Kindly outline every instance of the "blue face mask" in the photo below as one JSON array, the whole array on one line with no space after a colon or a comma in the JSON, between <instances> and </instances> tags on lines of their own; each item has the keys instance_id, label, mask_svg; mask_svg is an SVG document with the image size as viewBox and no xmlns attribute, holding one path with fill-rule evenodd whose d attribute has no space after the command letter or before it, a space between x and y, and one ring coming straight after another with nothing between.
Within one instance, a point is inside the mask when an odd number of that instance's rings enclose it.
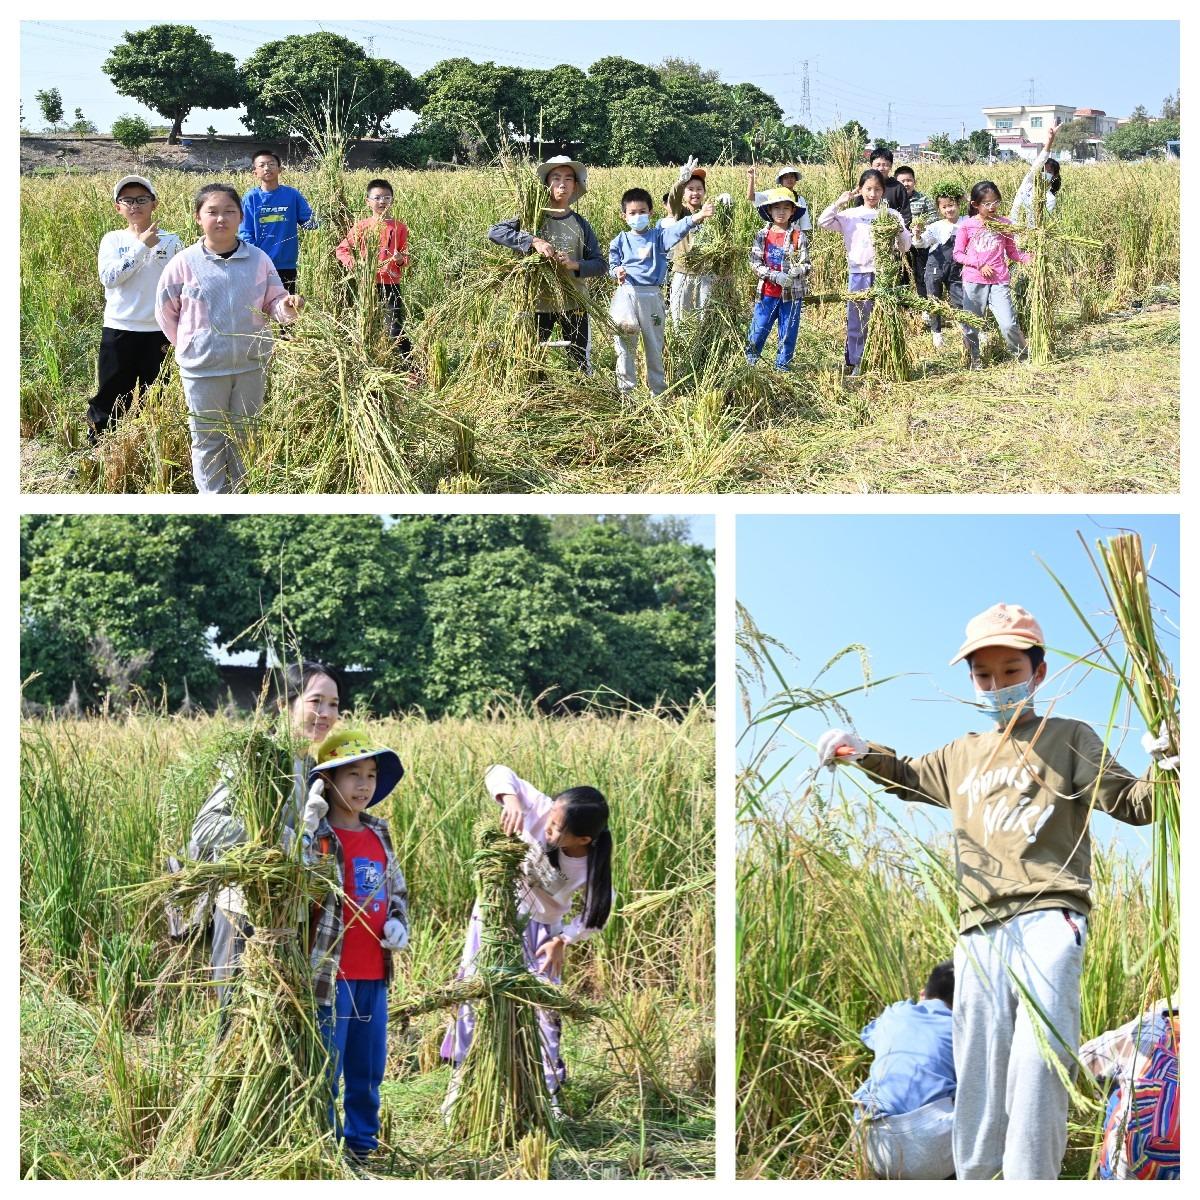
<instances>
[{"instance_id":1,"label":"blue face mask","mask_svg":"<svg viewBox=\"0 0 1200 1200\"><path fill-rule=\"evenodd\" d=\"M627 223L632 230L636 232L641 232L647 229L650 219L649 214L644 213L640 213L626 217Z\"/></svg>"},{"instance_id":2,"label":"blue face mask","mask_svg":"<svg viewBox=\"0 0 1200 1200\"><path fill-rule=\"evenodd\" d=\"M997 724L1006 725L1016 713L1018 709L1023 707L1024 711L1031 711L1030 702L1036 687L1035 682L1031 679L1020 683L992 691L976 690L976 702L980 710L990 716Z\"/></svg>"}]
</instances>

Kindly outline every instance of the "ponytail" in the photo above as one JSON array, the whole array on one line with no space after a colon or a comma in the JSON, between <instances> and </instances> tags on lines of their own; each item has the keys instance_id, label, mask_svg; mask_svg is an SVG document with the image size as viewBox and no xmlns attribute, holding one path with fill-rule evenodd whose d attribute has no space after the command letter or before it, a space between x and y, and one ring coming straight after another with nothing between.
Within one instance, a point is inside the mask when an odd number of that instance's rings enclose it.
<instances>
[{"instance_id":1,"label":"ponytail","mask_svg":"<svg viewBox=\"0 0 1200 1200\"><path fill-rule=\"evenodd\" d=\"M565 802L564 820L567 830L575 836L592 838L587 850L587 879L583 911L584 925L589 928L602 929L610 915L612 895L612 837L608 827L609 812L607 802L601 792L593 787L584 786L567 789L554 797L554 803ZM552 846L546 855L556 870L559 865L559 849Z\"/></svg>"}]
</instances>

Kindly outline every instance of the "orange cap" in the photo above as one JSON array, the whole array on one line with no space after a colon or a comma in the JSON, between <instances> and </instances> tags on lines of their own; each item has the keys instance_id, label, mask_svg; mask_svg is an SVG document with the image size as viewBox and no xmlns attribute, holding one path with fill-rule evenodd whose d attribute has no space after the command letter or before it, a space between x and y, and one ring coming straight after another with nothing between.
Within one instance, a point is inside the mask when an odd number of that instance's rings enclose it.
<instances>
[{"instance_id":1,"label":"orange cap","mask_svg":"<svg viewBox=\"0 0 1200 1200\"><path fill-rule=\"evenodd\" d=\"M975 651L986 646L1001 646L1024 650L1034 646L1045 646L1044 636L1040 625L1029 611L1020 606L999 603L971 619L966 626L966 639L949 665L954 665Z\"/></svg>"}]
</instances>

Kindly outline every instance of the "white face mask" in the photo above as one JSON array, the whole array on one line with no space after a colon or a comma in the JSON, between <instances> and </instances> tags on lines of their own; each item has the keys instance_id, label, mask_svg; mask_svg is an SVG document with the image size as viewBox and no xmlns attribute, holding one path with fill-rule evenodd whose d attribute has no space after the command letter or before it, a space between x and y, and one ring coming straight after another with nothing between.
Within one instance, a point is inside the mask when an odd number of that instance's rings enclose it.
<instances>
[{"instance_id":1,"label":"white face mask","mask_svg":"<svg viewBox=\"0 0 1200 1200\"><path fill-rule=\"evenodd\" d=\"M1053 182L1054 178L1053 174L1043 171L1042 175L1044 180L1048 183Z\"/></svg>"},{"instance_id":2,"label":"white face mask","mask_svg":"<svg viewBox=\"0 0 1200 1200\"><path fill-rule=\"evenodd\" d=\"M643 213L626 216L627 223L632 230L636 232L642 232L648 227L650 219L649 214Z\"/></svg>"},{"instance_id":3,"label":"white face mask","mask_svg":"<svg viewBox=\"0 0 1200 1200\"><path fill-rule=\"evenodd\" d=\"M1020 683L990 691L984 691L976 688L976 701L980 710L990 716L997 724L1006 725L1021 707L1025 711L1031 710L1031 700L1036 687L1035 682L1031 679Z\"/></svg>"}]
</instances>

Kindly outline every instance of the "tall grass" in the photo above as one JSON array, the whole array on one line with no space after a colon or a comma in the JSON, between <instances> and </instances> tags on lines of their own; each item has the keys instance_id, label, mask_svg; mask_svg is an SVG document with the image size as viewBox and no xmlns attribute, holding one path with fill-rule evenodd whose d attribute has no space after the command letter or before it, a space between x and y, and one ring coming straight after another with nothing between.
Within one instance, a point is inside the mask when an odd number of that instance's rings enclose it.
<instances>
[{"instance_id":1,"label":"tall grass","mask_svg":"<svg viewBox=\"0 0 1200 1200\"><path fill-rule=\"evenodd\" d=\"M486 767L501 760L549 791L585 782L601 788L611 803L617 909L604 934L569 952L564 984L589 1004L614 1005L614 1019L596 1024L565 1018L564 1049L570 1072L564 1103L575 1118L557 1137L555 1173L586 1177L610 1171L641 1138L657 1150L658 1174L706 1174L712 1162L713 828L711 711L697 704L681 721L649 713L555 719L499 706L487 720L364 719L374 739L398 749L407 777L384 807L410 891L412 945L397 961L394 1008L434 992L453 978L475 893L471 862L478 818L495 815L481 785ZM78 1176L272 1173L281 1177L341 1170L327 1153L317 1162L297 1137L292 1158L214 1165L242 1150L180 1133L186 1084L210 1076L215 1015L204 946L170 944L161 905L142 884L161 878L165 853L180 849L213 776L213 754L242 728L222 718L172 719L136 712L124 720L28 721L22 736L22 1074L29 1097L23 1120L24 1172ZM517 1150L468 1151L447 1135L436 1110L447 1084L437 1053L447 1014L433 1010L390 1029L381 1173L408 1176L500 1175L519 1170ZM79 1037L80 1050L62 1064L55 1044Z\"/></svg>"},{"instance_id":2,"label":"tall grass","mask_svg":"<svg viewBox=\"0 0 1200 1200\"><path fill-rule=\"evenodd\" d=\"M726 237L745 251L734 263L731 321L736 337L697 367L690 330L668 333L669 397L618 405L612 342L599 318L594 326L591 379L572 369L561 352L530 349L520 283L536 267L487 243L486 228L528 200L527 172L499 169L447 173L387 172L396 189L395 214L411 228L411 261L403 283L413 360L399 365L379 341L370 286L352 291L331 250L362 203L368 172L343 172L335 135L322 159L283 176L311 197L327 224L301 236L300 287L311 303L290 340L279 341L270 373L269 400L247 460L251 488L276 491L722 490L756 476L744 437L750 431L768 448L780 413L812 412L830 429L846 398L829 377L841 359L843 315L832 306L808 308L793 371L747 370L741 352L755 285L746 259L760 218L746 203L735 203ZM141 407L91 454L85 452L84 402L92 388L102 309L94 257L101 234L117 225L108 191L115 176L22 179L21 300L21 432L75 473L72 486L101 491L190 491L185 412L180 384L171 369ZM1087 239L1055 281L1055 321L1064 335L1078 333L1097 316L1178 286L1179 264L1170 197L1178 192L1178 169L1165 163L1069 170L1054 220L1059 233ZM603 248L622 227L618 197L632 185L659 195L673 182L668 168L594 169L578 209L592 223ZM193 240L193 176L156 171L160 225ZM840 237L814 229L811 292L843 292L846 266ZM816 213L845 189L837 167L809 167L799 185ZM937 389L950 390L960 366L956 351L937 356L921 339L914 315L910 332ZM979 168L922 167L918 186L927 191L949 176L969 189ZM710 193L740 194L744 181L734 168L714 167L708 178ZM1019 183L1020 167L988 167L1008 198ZM875 422L894 412L883 393L868 406ZM697 408L717 414L697 439ZM594 286L599 316L607 303L608 284Z\"/></svg>"}]
</instances>

